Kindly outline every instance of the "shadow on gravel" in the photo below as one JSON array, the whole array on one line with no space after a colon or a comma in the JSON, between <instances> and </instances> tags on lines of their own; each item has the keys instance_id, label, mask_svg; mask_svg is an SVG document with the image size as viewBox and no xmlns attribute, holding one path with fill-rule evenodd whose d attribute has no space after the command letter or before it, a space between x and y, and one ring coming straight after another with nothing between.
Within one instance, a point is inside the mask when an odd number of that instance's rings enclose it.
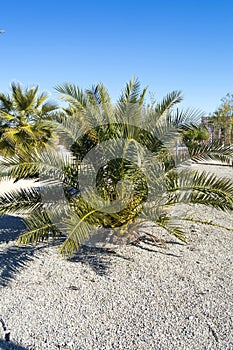
<instances>
[{"instance_id":1,"label":"shadow on gravel","mask_svg":"<svg viewBox=\"0 0 233 350\"><path fill-rule=\"evenodd\" d=\"M131 245L135 246L137 248L148 251L154 253L158 253L163 255L176 257L180 257L180 256L173 253L168 252L169 245L179 245L183 246L185 244L182 242L178 242L171 240L156 239L145 236L142 236L142 237L132 242ZM158 250L159 247L162 250Z\"/></svg>"},{"instance_id":2,"label":"shadow on gravel","mask_svg":"<svg viewBox=\"0 0 233 350\"><path fill-rule=\"evenodd\" d=\"M29 349L24 347L11 342L7 342L2 340L1 338L0 341L0 349L3 350L27 350Z\"/></svg>"},{"instance_id":3,"label":"shadow on gravel","mask_svg":"<svg viewBox=\"0 0 233 350\"><path fill-rule=\"evenodd\" d=\"M34 258L35 253L43 248L43 247L28 247L9 246L11 247L5 249L4 251L0 252L0 286L5 287L6 287L11 280L15 278L15 276L20 270L26 266L28 262L32 261Z\"/></svg>"},{"instance_id":4,"label":"shadow on gravel","mask_svg":"<svg viewBox=\"0 0 233 350\"><path fill-rule=\"evenodd\" d=\"M24 222L20 217L16 217L8 215L0 216L0 243L8 243L0 252L0 286L4 287L8 285L8 284L22 268L26 266L28 262L32 261L36 252L44 247L38 246L16 246L11 244L15 241L19 235L25 228Z\"/></svg>"},{"instance_id":5,"label":"shadow on gravel","mask_svg":"<svg viewBox=\"0 0 233 350\"><path fill-rule=\"evenodd\" d=\"M16 239L19 235L25 228L25 225L22 219L19 217L8 215L2 215L4 216L0 216L0 243L7 243Z\"/></svg>"},{"instance_id":6,"label":"shadow on gravel","mask_svg":"<svg viewBox=\"0 0 233 350\"><path fill-rule=\"evenodd\" d=\"M0 244L7 243L0 252L0 286L6 287L10 281L15 278L15 275L31 261L35 258L35 254L40 250L48 246L48 244L36 246L32 245L24 246L17 246L11 243L16 240L19 235L25 228L24 222L21 218L8 215L0 216ZM96 274L101 275L105 275L113 263L112 258L119 258L127 260L132 260L127 258L111 249L102 248L93 246L83 245L73 257L67 259L69 262L77 262L85 265L89 265ZM179 257L179 256L171 253L167 253L165 249L163 253L148 243L149 247L134 244L138 248L143 249L154 253L158 253L170 256ZM57 245L61 243L62 239L52 244L53 245ZM168 242L170 243L179 244L174 242Z\"/></svg>"},{"instance_id":7,"label":"shadow on gravel","mask_svg":"<svg viewBox=\"0 0 233 350\"><path fill-rule=\"evenodd\" d=\"M150 252L157 253L168 256L172 256L178 258L181 256L179 255L177 255L172 253L168 253L162 252L158 250L153 249L143 246L137 245L136 247Z\"/></svg>"},{"instance_id":8,"label":"shadow on gravel","mask_svg":"<svg viewBox=\"0 0 233 350\"><path fill-rule=\"evenodd\" d=\"M70 258L68 258L68 261L73 262L77 262L85 265L89 265L95 273L99 275L103 275L107 274L108 271L112 264L111 258L114 257L121 258L127 260L132 260L130 259L125 257L115 252L114 250L110 249L95 247L91 247L83 245L78 251L75 255Z\"/></svg>"},{"instance_id":9,"label":"shadow on gravel","mask_svg":"<svg viewBox=\"0 0 233 350\"><path fill-rule=\"evenodd\" d=\"M165 243L168 244L175 245L179 245L183 246L185 244L181 242L172 241L170 240L166 240Z\"/></svg>"},{"instance_id":10,"label":"shadow on gravel","mask_svg":"<svg viewBox=\"0 0 233 350\"><path fill-rule=\"evenodd\" d=\"M0 243L7 243L1 251L0 249L0 286L5 287L8 285L11 280L15 278L16 274L35 258L35 254L40 250L44 248L48 244L36 246L32 245L24 246L18 246L14 245L14 242L20 234L25 228L24 222L21 218L8 215L0 216ZM112 263L111 262L110 256L120 257L121 258L126 259L125 257L118 254L113 250L109 250L102 248L82 246L75 255L67 260L73 262L78 262L84 264L88 264L97 274L102 275L106 274ZM62 239L52 244L53 245L57 245L61 243Z\"/></svg>"}]
</instances>

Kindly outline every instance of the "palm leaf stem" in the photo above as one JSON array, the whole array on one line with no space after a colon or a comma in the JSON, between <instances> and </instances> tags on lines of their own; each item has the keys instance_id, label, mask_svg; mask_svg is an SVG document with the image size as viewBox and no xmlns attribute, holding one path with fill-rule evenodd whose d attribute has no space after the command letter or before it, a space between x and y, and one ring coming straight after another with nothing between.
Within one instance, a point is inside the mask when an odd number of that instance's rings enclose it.
<instances>
[{"instance_id":1,"label":"palm leaf stem","mask_svg":"<svg viewBox=\"0 0 233 350\"><path fill-rule=\"evenodd\" d=\"M177 220L186 221L187 221L203 224L212 226L224 229L228 231L229 231L233 232L233 228L224 226L213 222L211 221L202 220L198 219L190 218L181 218L177 217Z\"/></svg>"},{"instance_id":2,"label":"palm leaf stem","mask_svg":"<svg viewBox=\"0 0 233 350\"><path fill-rule=\"evenodd\" d=\"M233 196L228 195L226 192L220 189L212 188L213 187L196 186L197 185L193 186L177 187L171 188L173 189L168 189L168 192L185 191L191 190L195 190L206 193L204 192L216 193L222 195L227 199L233 204Z\"/></svg>"}]
</instances>

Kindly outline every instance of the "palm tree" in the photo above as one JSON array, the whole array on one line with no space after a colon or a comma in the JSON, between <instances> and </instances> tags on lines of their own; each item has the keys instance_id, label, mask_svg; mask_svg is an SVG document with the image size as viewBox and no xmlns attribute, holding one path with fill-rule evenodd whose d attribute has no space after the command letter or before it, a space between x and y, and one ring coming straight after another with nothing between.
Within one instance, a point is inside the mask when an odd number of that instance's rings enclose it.
<instances>
[{"instance_id":1,"label":"palm tree","mask_svg":"<svg viewBox=\"0 0 233 350\"><path fill-rule=\"evenodd\" d=\"M38 95L38 86L23 89L20 84L12 83L11 86L11 93L9 94L0 93L0 153L4 156L12 155L40 147L45 148L52 143L53 133L52 128L46 121L50 119L52 114L58 108L55 104L47 101L48 96L45 92Z\"/></svg>"},{"instance_id":2,"label":"palm tree","mask_svg":"<svg viewBox=\"0 0 233 350\"><path fill-rule=\"evenodd\" d=\"M44 152L38 151L31 155L31 159L27 161L20 155L5 158L0 166L0 170L13 176L26 176L40 173L40 187L15 191L1 195L0 214L17 213L23 216L27 227L26 231L19 236L18 242L25 244L64 237L59 252L68 255L72 254L93 235L104 229L106 237L110 237L108 232L114 232L113 239L119 236L123 239L140 237L140 228L144 222L149 220L185 242L185 237L182 227L182 221L193 219L176 215L171 210L176 204L183 203L207 205L222 210L233 211L233 182L229 179L216 177L208 173L195 171L190 167L182 167L183 163L174 154L176 141L180 138L184 129L192 128L195 121L200 119L200 113L191 110L181 111L174 108L183 99L179 91L170 92L160 103L145 106L144 100L146 89L141 91L139 81L132 79L128 84L116 104L112 104L110 97L105 87L101 84L84 91L71 84L60 85L56 89L62 98L69 103L66 116L54 123L61 141L71 149L70 153L57 153L51 150ZM207 144L193 149L186 161L219 159L233 166L233 152L231 148ZM202 222L211 225L218 225L212 222ZM142 232L151 237L151 232Z\"/></svg>"}]
</instances>

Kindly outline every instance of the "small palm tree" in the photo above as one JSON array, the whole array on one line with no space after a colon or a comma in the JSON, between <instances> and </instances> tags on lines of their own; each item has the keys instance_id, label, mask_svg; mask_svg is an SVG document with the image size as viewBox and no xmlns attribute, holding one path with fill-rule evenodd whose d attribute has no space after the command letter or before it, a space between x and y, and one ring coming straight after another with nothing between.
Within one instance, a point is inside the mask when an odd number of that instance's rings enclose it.
<instances>
[{"instance_id":1,"label":"small palm tree","mask_svg":"<svg viewBox=\"0 0 233 350\"><path fill-rule=\"evenodd\" d=\"M6 94L0 93L0 154L7 156L16 154L36 148L40 147L45 148L48 146L48 142L52 143L52 138L54 135L51 127L44 121L50 118L52 113L57 109L56 105L47 101L48 96L45 92L38 95L38 86L29 88L22 89L21 84L12 83L11 88L11 94Z\"/></svg>"},{"instance_id":2,"label":"small palm tree","mask_svg":"<svg viewBox=\"0 0 233 350\"><path fill-rule=\"evenodd\" d=\"M114 232L113 238L118 237L138 238L140 225L149 220L185 242L185 237L182 227L182 220L193 220L177 216L171 210L176 204L183 203L208 205L221 210L233 211L233 183L230 179L220 178L204 172L193 171L192 167L181 167L187 161L194 161L216 159L226 162L232 166L233 162L233 148L214 145L201 145L190 150L190 154L181 163L179 156L175 158L175 146L184 129L193 128L193 124L200 119L200 113L191 110L181 111L174 108L182 99L180 92L175 91L167 95L161 103L145 106L144 100L146 89L141 91L139 81L132 79L128 84L116 104L112 104L110 97L105 87L101 84L84 91L71 84L64 84L56 88L62 99L69 103L66 115L55 122L57 133L70 153L65 152L57 153L50 150L46 152L37 151L32 154L30 161L25 161L24 154L5 158L2 162L0 169L4 174L23 177L40 173L40 187L15 191L1 195L0 213L17 213L23 216L27 227L26 231L20 235L18 242L26 244L52 238L56 239L64 237L60 250L62 254L70 255L76 251L78 247L104 228L106 237L109 232ZM203 223L215 225L212 221ZM145 233L151 237L151 232Z\"/></svg>"}]
</instances>

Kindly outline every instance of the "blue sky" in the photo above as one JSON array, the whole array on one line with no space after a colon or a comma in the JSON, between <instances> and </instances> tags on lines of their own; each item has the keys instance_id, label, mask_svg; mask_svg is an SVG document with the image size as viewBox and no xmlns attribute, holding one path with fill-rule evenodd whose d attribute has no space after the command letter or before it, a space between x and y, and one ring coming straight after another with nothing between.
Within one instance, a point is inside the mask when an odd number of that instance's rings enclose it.
<instances>
[{"instance_id":1,"label":"blue sky","mask_svg":"<svg viewBox=\"0 0 233 350\"><path fill-rule=\"evenodd\" d=\"M182 106L198 108L206 113L213 112L220 103L220 99L229 92L233 93L233 0L217 0L137 1L104 1L56 0L26 1L10 0L1 2L0 11L0 29L5 29L7 33L0 35L0 91L7 92L11 81L18 81L25 85L40 84L40 90L50 91L55 96L53 87L66 81L74 83L85 89L98 82L103 82L109 90L114 100L118 97L126 82L133 76L138 77L143 86L148 86L158 100L171 90L183 90L184 99Z\"/></svg>"}]
</instances>

